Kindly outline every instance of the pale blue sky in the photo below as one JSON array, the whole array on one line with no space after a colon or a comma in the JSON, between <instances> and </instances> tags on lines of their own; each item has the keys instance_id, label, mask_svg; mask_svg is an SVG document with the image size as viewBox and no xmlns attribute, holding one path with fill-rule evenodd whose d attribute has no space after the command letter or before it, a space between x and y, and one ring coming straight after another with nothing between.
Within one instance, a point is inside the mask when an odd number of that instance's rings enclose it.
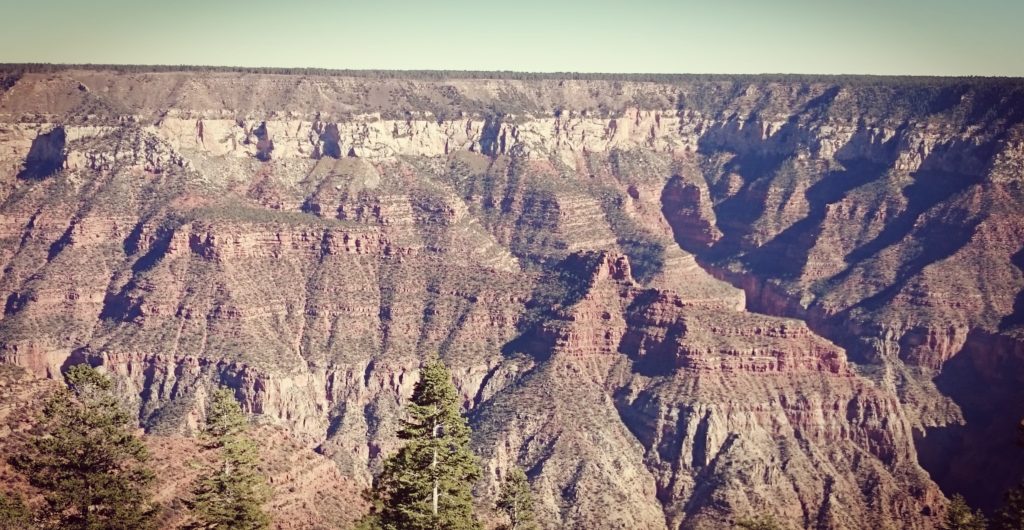
<instances>
[{"instance_id":1,"label":"pale blue sky","mask_svg":"<svg viewBox=\"0 0 1024 530\"><path fill-rule=\"evenodd\" d=\"M367 69L455 69L488 70L684 73L844 73L1024 76L1024 0L619 0L532 0L510 1L419 0L304 0L283 1L255 0L0 0L0 62L199 64L239 66L282 66Z\"/></svg>"}]
</instances>

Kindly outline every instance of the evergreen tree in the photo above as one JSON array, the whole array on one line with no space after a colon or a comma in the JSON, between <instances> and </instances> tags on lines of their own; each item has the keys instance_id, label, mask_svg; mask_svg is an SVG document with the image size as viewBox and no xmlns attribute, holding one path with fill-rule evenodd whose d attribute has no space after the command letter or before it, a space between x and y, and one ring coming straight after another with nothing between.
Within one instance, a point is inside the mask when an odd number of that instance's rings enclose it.
<instances>
[{"instance_id":1,"label":"evergreen tree","mask_svg":"<svg viewBox=\"0 0 1024 530\"><path fill-rule=\"evenodd\" d=\"M505 479L496 505L498 509L506 514L510 521L506 528L510 530L535 530L537 527L533 510L533 501L529 483L525 474L519 467L513 466Z\"/></svg>"},{"instance_id":2,"label":"evergreen tree","mask_svg":"<svg viewBox=\"0 0 1024 530\"><path fill-rule=\"evenodd\" d=\"M940 530L986 530L988 522L980 510L972 512L969 506L961 495L958 494L953 496L947 510L946 514L940 527Z\"/></svg>"},{"instance_id":3,"label":"evergreen tree","mask_svg":"<svg viewBox=\"0 0 1024 530\"><path fill-rule=\"evenodd\" d=\"M30 527L31 523L31 513L20 496L0 493L0 530L22 530Z\"/></svg>"},{"instance_id":4,"label":"evergreen tree","mask_svg":"<svg viewBox=\"0 0 1024 530\"><path fill-rule=\"evenodd\" d=\"M129 530L153 528L157 509L150 499L149 490L155 475L144 465L150 455L142 441L133 434L134 421L112 392L112 381L87 365L78 365L71 368L66 375L68 389L57 392L44 406L41 433L32 440L22 452L11 459L12 464L28 477L30 483L42 490L45 504L38 517L44 526L66 529L99 530Z\"/></svg>"},{"instance_id":5,"label":"evergreen tree","mask_svg":"<svg viewBox=\"0 0 1024 530\"><path fill-rule=\"evenodd\" d=\"M481 476L479 462L469 447L471 430L460 412L459 399L448 370L440 359L434 358L424 364L421 377L415 388L399 437L407 442L402 448L385 462L383 471L376 484L376 494L380 504L379 520L382 528L398 530L464 530L481 528L473 511L471 484Z\"/></svg>"},{"instance_id":6,"label":"evergreen tree","mask_svg":"<svg viewBox=\"0 0 1024 530\"><path fill-rule=\"evenodd\" d=\"M248 420L230 390L221 388L214 392L208 409L206 425L203 434L208 446L219 451L219 464L198 480L191 506L197 521L195 528L223 530L255 530L269 528L270 518L262 507L270 498L270 490L263 475L259 471L260 456L256 444L248 435Z\"/></svg>"},{"instance_id":7,"label":"evergreen tree","mask_svg":"<svg viewBox=\"0 0 1024 530\"><path fill-rule=\"evenodd\" d=\"M995 530L1020 530L1024 529L1024 484L1014 488L1007 492L1003 507L997 512L994 523Z\"/></svg>"}]
</instances>

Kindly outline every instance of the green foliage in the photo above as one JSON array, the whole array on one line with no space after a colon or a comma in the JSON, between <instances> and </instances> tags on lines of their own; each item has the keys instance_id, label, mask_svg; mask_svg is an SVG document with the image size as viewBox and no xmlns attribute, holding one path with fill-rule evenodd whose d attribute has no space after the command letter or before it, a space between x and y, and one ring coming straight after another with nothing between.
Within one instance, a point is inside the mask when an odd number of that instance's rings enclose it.
<instances>
[{"instance_id":1,"label":"green foliage","mask_svg":"<svg viewBox=\"0 0 1024 530\"><path fill-rule=\"evenodd\" d=\"M1019 530L1024 529L1024 483L1008 491L1006 495L1003 507L998 511L994 520L993 528L996 530Z\"/></svg>"},{"instance_id":2,"label":"green foliage","mask_svg":"<svg viewBox=\"0 0 1024 530\"><path fill-rule=\"evenodd\" d=\"M21 497L17 495L9 495L4 493L0 493L0 530L20 530L31 527L31 513Z\"/></svg>"},{"instance_id":3,"label":"green foliage","mask_svg":"<svg viewBox=\"0 0 1024 530\"><path fill-rule=\"evenodd\" d=\"M953 496L947 510L946 514L940 527L940 530L985 530L988 522L980 510L972 511L970 507L962 496L958 494Z\"/></svg>"},{"instance_id":4,"label":"green foliage","mask_svg":"<svg viewBox=\"0 0 1024 530\"><path fill-rule=\"evenodd\" d=\"M374 512L368 514L357 521L352 530L382 530L384 527L379 513Z\"/></svg>"},{"instance_id":5,"label":"green foliage","mask_svg":"<svg viewBox=\"0 0 1024 530\"><path fill-rule=\"evenodd\" d=\"M453 530L476 529L481 527L473 511L471 484L482 475L478 460L469 447L471 430L460 412L458 395L448 370L440 359L433 358L424 365L421 377L414 390L411 403L407 408L408 417L398 435L407 442L397 453L386 460L383 471L376 484L375 494L380 503L379 512L381 527L386 529L405 530L449 529Z\"/></svg>"},{"instance_id":6,"label":"green foliage","mask_svg":"<svg viewBox=\"0 0 1024 530\"><path fill-rule=\"evenodd\" d=\"M66 375L68 389L57 392L45 405L41 425L41 433L32 440L24 450L11 459L12 464L28 477L30 483L43 491L45 505L38 516L43 526L64 529L144 529L153 527L157 508L150 498L149 490L155 476L144 464L150 456L142 441L132 433L134 422L113 394L111 381L88 365L79 365L71 368Z\"/></svg>"},{"instance_id":7,"label":"green foliage","mask_svg":"<svg viewBox=\"0 0 1024 530\"><path fill-rule=\"evenodd\" d=\"M509 530L536 530L537 526L533 509L533 501L529 483L523 470L518 467L512 467L509 472L503 484L496 506L501 511L509 517L509 524L503 528Z\"/></svg>"},{"instance_id":8,"label":"green foliage","mask_svg":"<svg viewBox=\"0 0 1024 530\"><path fill-rule=\"evenodd\" d=\"M209 447L218 449L220 458L218 464L199 478L194 490L194 496L190 504L197 522L194 528L211 529L253 530L269 528L270 518L263 508L271 493L265 478L259 470L260 456L256 444L248 435L248 420L230 390L221 388L214 392L207 413L207 420L203 435Z\"/></svg>"},{"instance_id":9,"label":"green foliage","mask_svg":"<svg viewBox=\"0 0 1024 530\"><path fill-rule=\"evenodd\" d=\"M777 521L773 516L767 515L761 515L756 517L744 518L736 523L737 528L748 530L784 530L785 527L779 523Z\"/></svg>"},{"instance_id":10,"label":"green foliage","mask_svg":"<svg viewBox=\"0 0 1024 530\"><path fill-rule=\"evenodd\" d=\"M203 435L213 447L224 447L226 443L244 435L248 427L248 420L237 401L230 390L225 388L218 388L213 394L208 409Z\"/></svg>"}]
</instances>

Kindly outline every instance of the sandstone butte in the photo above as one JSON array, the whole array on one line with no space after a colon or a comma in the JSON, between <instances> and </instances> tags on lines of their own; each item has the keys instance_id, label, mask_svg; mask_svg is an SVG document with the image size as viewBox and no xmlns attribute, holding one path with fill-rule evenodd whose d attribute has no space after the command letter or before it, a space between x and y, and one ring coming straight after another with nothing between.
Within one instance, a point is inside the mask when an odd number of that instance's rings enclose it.
<instances>
[{"instance_id":1,"label":"sandstone butte","mask_svg":"<svg viewBox=\"0 0 1024 530\"><path fill-rule=\"evenodd\" d=\"M20 73L7 66L0 78L0 359L6 365L0 389L0 444L23 438L30 406L66 365L88 361L114 375L162 463L161 495L168 500L187 489L193 433L212 385L228 384L262 424L258 432L276 483L273 510L281 526L345 528L367 508L358 495L396 446L397 419L425 354L438 351L453 370L486 472L476 489L483 512L497 494L498 478L511 464L527 469L545 528L727 528L737 517L768 513L796 528L935 528L953 492L989 510L1024 473L1015 427L1024 413L1024 81L1003 79L691 77L641 79L338 74L318 75L216 71L156 72L70 68ZM5 468L4 487L17 487L17 479Z\"/></svg>"}]
</instances>

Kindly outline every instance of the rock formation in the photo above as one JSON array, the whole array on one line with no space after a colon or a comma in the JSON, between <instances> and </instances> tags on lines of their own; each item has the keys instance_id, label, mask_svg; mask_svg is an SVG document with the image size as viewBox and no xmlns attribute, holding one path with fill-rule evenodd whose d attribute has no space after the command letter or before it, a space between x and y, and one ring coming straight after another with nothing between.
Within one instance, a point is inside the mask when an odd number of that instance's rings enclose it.
<instances>
[{"instance_id":1,"label":"rock formation","mask_svg":"<svg viewBox=\"0 0 1024 530\"><path fill-rule=\"evenodd\" d=\"M477 489L481 500L495 496L500 472L514 463L527 469L546 527L605 528L714 528L750 514L769 513L802 528L933 527L953 492L989 508L1024 469L999 464L1011 454L1021 366L1024 217L1024 84L1012 80L683 78L626 80L386 78L204 72L132 73L66 69L56 73L25 73L0 95L0 297L0 359L51 378L70 362L88 361L116 374L146 431L178 441L193 429L207 388L218 382L235 388L245 406L356 484L365 485L396 445L396 421L425 354L438 351L454 371L487 472Z\"/></svg>"}]
</instances>

